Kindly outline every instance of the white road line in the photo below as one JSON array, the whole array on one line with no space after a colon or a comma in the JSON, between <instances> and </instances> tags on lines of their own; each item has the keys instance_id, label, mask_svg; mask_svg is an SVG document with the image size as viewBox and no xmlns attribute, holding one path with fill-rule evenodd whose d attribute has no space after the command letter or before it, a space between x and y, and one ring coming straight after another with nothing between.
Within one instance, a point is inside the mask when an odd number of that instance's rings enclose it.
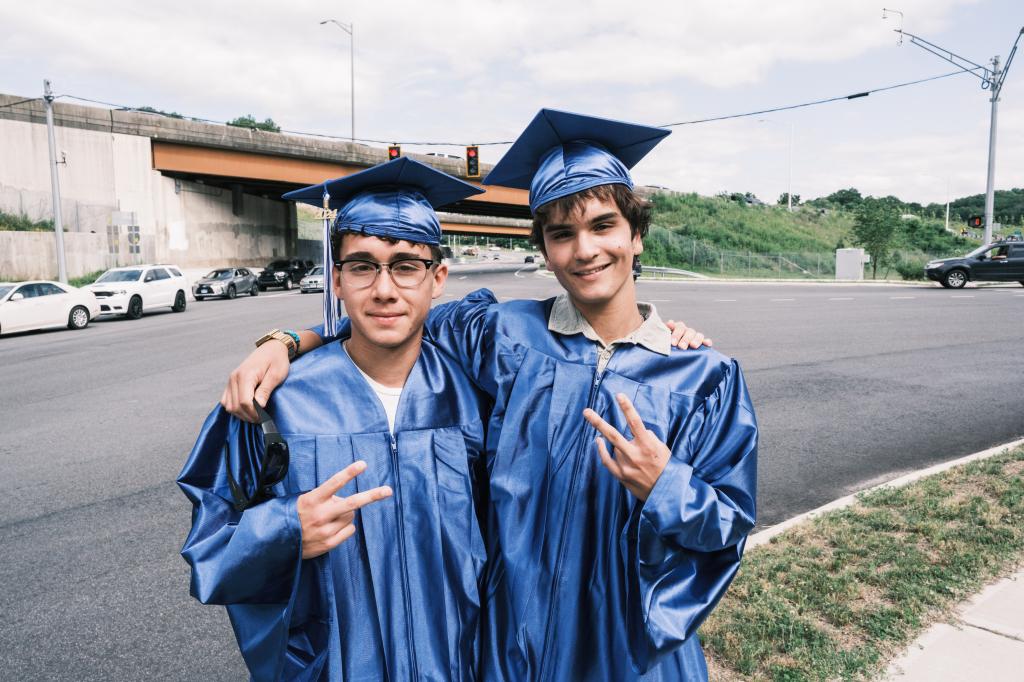
<instances>
[{"instance_id":1,"label":"white road line","mask_svg":"<svg viewBox=\"0 0 1024 682\"><path fill-rule=\"evenodd\" d=\"M972 295L951 295L950 298L973 298L976 296Z\"/></svg>"},{"instance_id":2,"label":"white road line","mask_svg":"<svg viewBox=\"0 0 1024 682\"><path fill-rule=\"evenodd\" d=\"M907 300L914 299L917 297L913 296L889 296L890 300Z\"/></svg>"},{"instance_id":3,"label":"white road line","mask_svg":"<svg viewBox=\"0 0 1024 682\"><path fill-rule=\"evenodd\" d=\"M714 303L715 302L736 302L737 299L715 299Z\"/></svg>"},{"instance_id":4,"label":"white road line","mask_svg":"<svg viewBox=\"0 0 1024 682\"><path fill-rule=\"evenodd\" d=\"M776 298L774 299L769 299L773 302L788 302L796 300L793 298Z\"/></svg>"},{"instance_id":5,"label":"white road line","mask_svg":"<svg viewBox=\"0 0 1024 682\"><path fill-rule=\"evenodd\" d=\"M852 297L833 297L828 299L828 300L833 301L847 301L854 300L854 298Z\"/></svg>"},{"instance_id":6,"label":"white road line","mask_svg":"<svg viewBox=\"0 0 1024 682\"><path fill-rule=\"evenodd\" d=\"M462 275L464 276L460 276L456 279L463 280L464 280L468 278L468 275Z\"/></svg>"},{"instance_id":7,"label":"white road line","mask_svg":"<svg viewBox=\"0 0 1024 682\"><path fill-rule=\"evenodd\" d=\"M514 272L514 276L521 278L523 278L523 277L520 273L528 269L529 268L523 268Z\"/></svg>"}]
</instances>

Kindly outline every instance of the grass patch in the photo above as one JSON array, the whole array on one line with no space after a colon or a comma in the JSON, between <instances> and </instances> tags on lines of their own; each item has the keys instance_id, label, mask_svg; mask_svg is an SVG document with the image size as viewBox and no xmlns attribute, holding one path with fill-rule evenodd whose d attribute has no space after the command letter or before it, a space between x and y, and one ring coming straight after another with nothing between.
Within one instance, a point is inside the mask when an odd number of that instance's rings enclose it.
<instances>
[{"instance_id":1,"label":"grass patch","mask_svg":"<svg viewBox=\"0 0 1024 682\"><path fill-rule=\"evenodd\" d=\"M959 467L901 488L886 488L861 495L853 506L825 514L774 538L769 544L749 551L733 585L701 630L712 680L865 680L873 678L927 626L948 616L956 605L1024 561L1024 447L984 460Z\"/></svg>"},{"instance_id":2,"label":"grass patch","mask_svg":"<svg viewBox=\"0 0 1024 682\"><path fill-rule=\"evenodd\" d=\"M0 210L0 231L53 231L54 228L52 220L33 221L24 215L8 213Z\"/></svg>"},{"instance_id":3,"label":"grass patch","mask_svg":"<svg viewBox=\"0 0 1024 682\"><path fill-rule=\"evenodd\" d=\"M106 271L104 270L99 270L80 276L81 277L69 278L68 282L71 286L78 287L82 287L92 283L101 275Z\"/></svg>"}]
</instances>

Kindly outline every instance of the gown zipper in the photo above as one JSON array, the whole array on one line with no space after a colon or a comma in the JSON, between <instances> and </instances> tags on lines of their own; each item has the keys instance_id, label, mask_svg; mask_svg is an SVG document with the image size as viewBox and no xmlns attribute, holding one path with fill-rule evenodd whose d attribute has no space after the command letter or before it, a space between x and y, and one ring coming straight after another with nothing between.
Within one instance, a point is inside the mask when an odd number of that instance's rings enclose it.
<instances>
[{"instance_id":1,"label":"gown zipper","mask_svg":"<svg viewBox=\"0 0 1024 682\"><path fill-rule=\"evenodd\" d=\"M405 543L404 510L400 476L397 446L394 434L389 434L391 455L397 492L398 517L399 525L399 551L403 574L403 584L404 612L406 624L408 644L411 658L413 678L418 678L418 664L416 656L416 645L409 611L411 602L411 595L409 591L409 579Z\"/></svg>"},{"instance_id":2,"label":"gown zipper","mask_svg":"<svg viewBox=\"0 0 1024 682\"><path fill-rule=\"evenodd\" d=\"M557 602L561 569L565 553L565 537L570 516L574 506L578 473L583 459L582 452L586 445L588 439L584 438L577 449L569 487L569 496L560 532L558 549L547 619L541 654L540 670L541 674L537 679L547 679L544 673L546 667L551 625L554 618ZM603 376L603 370L596 369L587 403L588 408L593 409L594 402ZM588 424L586 432L592 428Z\"/></svg>"}]
</instances>

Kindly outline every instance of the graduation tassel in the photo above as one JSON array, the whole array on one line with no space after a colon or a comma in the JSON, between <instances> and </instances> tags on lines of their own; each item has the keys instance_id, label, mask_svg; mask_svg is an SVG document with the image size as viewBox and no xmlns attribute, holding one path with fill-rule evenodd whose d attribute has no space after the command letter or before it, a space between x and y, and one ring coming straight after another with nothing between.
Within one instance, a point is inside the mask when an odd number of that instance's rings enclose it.
<instances>
[{"instance_id":1,"label":"graduation tassel","mask_svg":"<svg viewBox=\"0 0 1024 682\"><path fill-rule=\"evenodd\" d=\"M324 227L323 252L324 274L323 308L324 318L324 336L333 336L336 332L336 328L340 315L340 302L335 299L332 286L333 282L333 256L331 248L331 234L332 224L329 206L330 196L325 183L323 195Z\"/></svg>"}]
</instances>

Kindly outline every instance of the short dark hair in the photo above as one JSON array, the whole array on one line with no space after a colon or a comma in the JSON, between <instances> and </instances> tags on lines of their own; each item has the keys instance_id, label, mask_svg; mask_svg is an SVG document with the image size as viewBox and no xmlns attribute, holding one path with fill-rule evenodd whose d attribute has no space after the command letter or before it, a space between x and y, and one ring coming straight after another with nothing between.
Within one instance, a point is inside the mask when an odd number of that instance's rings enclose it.
<instances>
[{"instance_id":1,"label":"short dark hair","mask_svg":"<svg viewBox=\"0 0 1024 682\"><path fill-rule=\"evenodd\" d=\"M377 238L390 244L396 244L403 241L413 245L425 245L429 247L431 259L437 264L440 264L444 257L443 253L439 245L431 244L426 244L404 240L395 239L387 237L377 236ZM336 263L340 258L340 251L343 235L348 232L333 232L331 236L331 252L332 258ZM351 234L362 234L354 232Z\"/></svg>"},{"instance_id":2,"label":"short dark hair","mask_svg":"<svg viewBox=\"0 0 1024 682\"><path fill-rule=\"evenodd\" d=\"M606 184L592 187L547 203L537 208L534 214L530 237L530 241L543 251L544 247L543 232L544 227L557 217L568 216L582 210L584 202L592 198L604 201L614 201L620 212L630 225L632 236L643 238L647 235L651 220L651 204L633 191L628 186L621 184Z\"/></svg>"}]
</instances>

